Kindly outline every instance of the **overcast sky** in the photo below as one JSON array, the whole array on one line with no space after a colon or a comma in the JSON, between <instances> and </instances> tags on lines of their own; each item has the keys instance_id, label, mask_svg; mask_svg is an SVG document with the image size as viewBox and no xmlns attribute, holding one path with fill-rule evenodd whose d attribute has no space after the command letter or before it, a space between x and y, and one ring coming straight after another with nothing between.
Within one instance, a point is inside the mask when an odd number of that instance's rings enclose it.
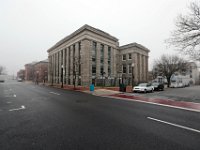
<instances>
[{"instance_id":1,"label":"overcast sky","mask_svg":"<svg viewBox=\"0 0 200 150\"><path fill-rule=\"evenodd\" d=\"M16 73L19 69L23 69L25 64L34 61L39 61L48 58L47 49L66 36L70 34L85 24L87 24L104 31L118 38L120 45L128 44L134 42L141 44L150 49L149 58L150 69L154 60L164 54L174 53L173 49L168 49L163 41L170 36L170 32L175 28L174 23L177 16L181 13L187 12L187 7L192 0L97 0L19 0L0 0L0 64L6 67L9 74Z\"/></svg>"}]
</instances>

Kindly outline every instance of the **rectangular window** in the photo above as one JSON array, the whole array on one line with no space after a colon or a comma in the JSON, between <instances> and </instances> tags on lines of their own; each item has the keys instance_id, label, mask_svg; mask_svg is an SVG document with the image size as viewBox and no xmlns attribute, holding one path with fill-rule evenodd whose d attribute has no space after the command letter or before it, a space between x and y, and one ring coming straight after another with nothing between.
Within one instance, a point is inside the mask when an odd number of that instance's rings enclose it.
<instances>
[{"instance_id":1,"label":"rectangular window","mask_svg":"<svg viewBox=\"0 0 200 150\"><path fill-rule=\"evenodd\" d=\"M111 48L112 47L108 46L108 76L111 76Z\"/></svg>"},{"instance_id":2,"label":"rectangular window","mask_svg":"<svg viewBox=\"0 0 200 150\"><path fill-rule=\"evenodd\" d=\"M100 58L103 62L104 58L104 46L105 45L101 44L101 48L99 49L101 49Z\"/></svg>"},{"instance_id":3,"label":"rectangular window","mask_svg":"<svg viewBox=\"0 0 200 150\"><path fill-rule=\"evenodd\" d=\"M109 45L108 50L108 59L111 59L111 47Z\"/></svg>"},{"instance_id":4,"label":"rectangular window","mask_svg":"<svg viewBox=\"0 0 200 150\"><path fill-rule=\"evenodd\" d=\"M122 68L123 73L126 73L126 64L124 64L123 63Z\"/></svg>"},{"instance_id":5,"label":"rectangular window","mask_svg":"<svg viewBox=\"0 0 200 150\"><path fill-rule=\"evenodd\" d=\"M96 73L96 65L92 65L92 75L95 75Z\"/></svg>"},{"instance_id":6,"label":"rectangular window","mask_svg":"<svg viewBox=\"0 0 200 150\"><path fill-rule=\"evenodd\" d=\"M100 68L100 72L102 75L104 71L104 67L102 65Z\"/></svg>"},{"instance_id":7,"label":"rectangular window","mask_svg":"<svg viewBox=\"0 0 200 150\"><path fill-rule=\"evenodd\" d=\"M58 52L58 79L57 83L59 83L59 78L60 74L59 70L60 72L59 68L60 70L60 52Z\"/></svg>"},{"instance_id":8,"label":"rectangular window","mask_svg":"<svg viewBox=\"0 0 200 150\"><path fill-rule=\"evenodd\" d=\"M122 56L122 60L125 61L126 59L126 54L123 54Z\"/></svg>"},{"instance_id":9,"label":"rectangular window","mask_svg":"<svg viewBox=\"0 0 200 150\"><path fill-rule=\"evenodd\" d=\"M111 69L109 65L108 67L108 74L110 77L111 73Z\"/></svg>"},{"instance_id":10,"label":"rectangular window","mask_svg":"<svg viewBox=\"0 0 200 150\"><path fill-rule=\"evenodd\" d=\"M66 85L66 76L67 70L66 72L67 68L66 63L67 53L67 49L65 49L64 52L64 60L65 72L64 71L65 75L64 73L65 78L63 79L65 79L64 82Z\"/></svg>"},{"instance_id":11,"label":"rectangular window","mask_svg":"<svg viewBox=\"0 0 200 150\"><path fill-rule=\"evenodd\" d=\"M128 66L129 70L129 74L132 73L132 64L129 64Z\"/></svg>"},{"instance_id":12,"label":"rectangular window","mask_svg":"<svg viewBox=\"0 0 200 150\"><path fill-rule=\"evenodd\" d=\"M97 43L95 42L93 42L92 55L92 75L96 75L96 55L97 47Z\"/></svg>"},{"instance_id":13,"label":"rectangular window","mask_svg":"<svg viewBox=\"0 0 200 150\"><path fill-rule=\"evenodd\" d=\"M132 59L132 54L130 53L127 55L129 56L129 60Z\"/></svg>"},{"instance_id":14,"label":"rectangular window","mask_svg":"<svg viewBox=\"0 0 200 150\"><path fill-rule=\"evenodd\" d=\"M101 65L100 69L100 73L103 73L104 71L104 45L102 43L100 46L100 65Z\"/></svg>"},{"instance_id":15,"label":"rectangular window","mask_svg":"<svg viewBox=\"0 0 200 150\"><path fill-rule=\"evenodd\" d=\"M93 42L92 54L92 58L96 58L97 43L95 42Z\"/></svg>"},{"instance_id":16,"label":"rectangular window","mask_svg":"<svg viewBox=\"0 0 200 150\"><path fill-rule=\"evenodd\" d=\"M70 79L70 72L71 66L70 68L71 62L71 48L69 46L68 55L69 60L68 63L68 73ZM70 83L69 82L69 84L70 84Z\"/></svg>"},{"instance_id":17,"label":"rectangular window","mask_svg":"<svg viewBox=\"0 0 200 150\"><path fill-rule=\"evenodd\" d=\"M61 50L61 65L63 65L63 50Z\"/></svg>"}]
</instances>

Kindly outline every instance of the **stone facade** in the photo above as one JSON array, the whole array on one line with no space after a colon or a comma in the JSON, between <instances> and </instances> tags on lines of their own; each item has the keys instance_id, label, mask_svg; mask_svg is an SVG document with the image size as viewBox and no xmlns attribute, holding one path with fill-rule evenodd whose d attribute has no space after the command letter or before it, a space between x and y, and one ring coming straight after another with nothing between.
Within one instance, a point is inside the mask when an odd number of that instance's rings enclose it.
<instances>
[{"instance_id":1,"label":"stone facade","mask_svg":"<svg viewBox=\"0 0 200 150\"><path fill-rule=\"evenodd\" d=\"M33 81L34 79L34 64L37 62L31 62L33 63L25 64L25 80L28 81Z\"/></svg>"},{"instance_id":2,"label":"stone facade","mask_svg":"<svg viewBox=\"0 0 200 150\"><path fill-rule=\"evenodd\" d=\"M49 82L59 84L62 82L67 85L71 85L75 84L77 85L88 86L92 83L98 86L117 86L119 82L123 82L127 84L131 84L134 77L134 82L146 82L148 75L148 56L149 50L143 46L139 44L135 43L127 44L129 45L120 46L117 38L105 32L87 25L85 25L70 35L61 40L48 50L49 55L48 57L49 61L48 76ZM123 65L130 69L123 73ZM130 59L122 60L123 55Z\"/></svg>"},{"instance_id":3,"label":"stone facade","mask_svg":"<svg viewBox=\"0 0 200 150\"><path fill-rule=\"evenodd\" d=\"M22 69L18 71L17 74L17 78L19 78L23 80L25 80L25 71L26 70Z\"/></svg>"}]
</instances>

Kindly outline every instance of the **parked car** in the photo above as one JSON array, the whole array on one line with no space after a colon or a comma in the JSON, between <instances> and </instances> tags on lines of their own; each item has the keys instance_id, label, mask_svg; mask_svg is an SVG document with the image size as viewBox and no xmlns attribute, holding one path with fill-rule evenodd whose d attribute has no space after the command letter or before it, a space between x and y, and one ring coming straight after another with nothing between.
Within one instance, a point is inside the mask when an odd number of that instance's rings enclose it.
<instances>
[{"instance_id":1,"label":"parked car","mask_svg":"<svg viewBox=\"0 0 200 150\"><path fill-rule=\"evenodd\" d=\"M152 85L153 86L155 91L157 91L162 90L163 92L164 88L164 84L156 82L153 82Z\"/></svg>"},{"instance_id":2,"label":"parked car","mask_svg":"<svg viewBox=\"0 0 200 150\"><path fill-rule=\"evenodd\" d=\"M5 82L5 76L4 75L0 75L0 82Z\"/></svg>"},{"instance_id":3,"label":"parked car","mask_svg":"<svg viewBox=\"0 0 200 150\"><path fill-rule=\"evenodd\" d=\"M140 83L139 85L134 87L133 90L133 92L145 92L143 93L149 92L153 92L154 88L150 83Z\"/></svg>"},{"instance_id":4,"label":"parked car","mask_svg":"<svg viewBox=\"0 0 200 150\"><path fill-rule=\"evenodd\" d=\"M23 80L20 78L17 79L18 82L22 82Z\"/></svg>"}]
</instances>

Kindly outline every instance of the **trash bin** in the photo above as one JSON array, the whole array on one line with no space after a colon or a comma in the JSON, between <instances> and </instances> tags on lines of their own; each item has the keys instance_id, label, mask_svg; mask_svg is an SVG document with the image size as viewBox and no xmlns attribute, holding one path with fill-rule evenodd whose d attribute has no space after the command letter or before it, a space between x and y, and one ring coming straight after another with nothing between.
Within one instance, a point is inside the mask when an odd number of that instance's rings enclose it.
<instances>
[{"instance_id":1,"label":"trash bin","mask_svg":"<svg viewBox=\"0 0 200 150\"><path fill-rule=\"evenodd\" d=\"M119 84L119 91L122 92L122 84Z\"/></svg>"},{"instance_id":2,"label":"trash bin","mask_svg":"<svg viewBox=\"0 0 200 150\"><path fill-rule=\"evenodd\" d=\"M91 84L90 87L90 91L94 91L94 84Z\"/></svg>"},{"instance_id":3,"label":"trash bin","mask_svg":"<svg viewBox=\"0 0 200 150\"><path fill-rule=\"evenodd\" d=\"M123 85L123 92L126 92L126 85Z\"/></svg>"},{"instance_id":4,"label":"trash bin","mask_svg":"<svg viewBox=\"0 0 200 150\"><path fill-rule=\"evenodd\" d=\"M122 92L126 92L126 85L124 84L120 84L119 87L119 91Z\"/></svg>"}]
</instances>

